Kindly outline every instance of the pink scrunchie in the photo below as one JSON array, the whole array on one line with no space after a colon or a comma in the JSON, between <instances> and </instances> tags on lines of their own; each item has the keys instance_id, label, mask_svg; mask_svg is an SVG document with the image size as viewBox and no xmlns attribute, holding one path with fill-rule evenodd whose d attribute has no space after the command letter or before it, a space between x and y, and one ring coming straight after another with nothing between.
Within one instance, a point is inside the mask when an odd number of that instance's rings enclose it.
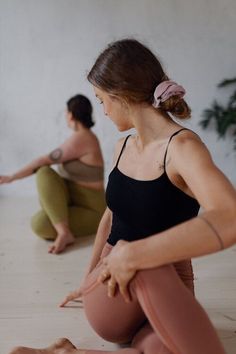
<instances>
[{"instance_id":1,"label":"pink scrunchie","mask_svg":"<svg viewBox=\"0 0 236 354\"><path fill-rule=\"evenodd\" d=\"M160 107L160 103L165 101L171 97L172 96L178 96L182 98L185 94L186 92L184 88L173 81L171 81L167 80L169 81L164 81L159 84L156 88L154 92L154 100L153 105L155 108L159 108Z\"/></svg>"}]
</instances>

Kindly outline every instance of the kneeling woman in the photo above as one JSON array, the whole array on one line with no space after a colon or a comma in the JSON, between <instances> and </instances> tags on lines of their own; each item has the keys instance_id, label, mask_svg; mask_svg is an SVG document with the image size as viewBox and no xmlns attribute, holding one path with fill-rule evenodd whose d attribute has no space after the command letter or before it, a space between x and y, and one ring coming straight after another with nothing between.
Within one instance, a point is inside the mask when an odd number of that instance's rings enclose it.
<instances>
[{"instance_id":1,"label":"kneeling woman","mask_svg":"<svg viewBox=\"0 0 236 354\"><path fill-rule=\"evenodd\" d=\"M104 188L103 177L104 172L102 152L97 137L90 129L94 124L92 117L92 107L90 102L84 95L76 95L67 101L67 125L73 130L73 134L59 147L47 155L39 157L23 168L12 175L8 176L0 176L0 184L7 183L29 176L36 172L37 188L42 209L37 214L33 216L31 222L32 228L36 234L45 239L55 241L49 248L49 252L54 254L59 253L65 249L67 245L72 244L76 237L93 234L96 232L100 220L105 208ZM54 164L58 164L58 173L49 166Z\"/></svg>"},{"instance_id":2,"label":"kneeling woman","mask_svg":"<svg viewBox=\"0 0 236 354\"><path fill-rule=\"evenodd\" d=\"M137 41L128 39L113 43L101 53L88 76L89 81L93 84L95 93L103 105L105 114L109 116L120 132L135 128L135 134L129 135L117 144L114 161L114 167L110 174L106 192L108 206L99 225L93 253L86 277L81 287L65 299L62 306L69 301L82 296L86 316L94 330L103 338L109 341L130 344L125 348L116 349L115 354L225 354L224 349L206 313L194 297L191 258L216 252L233 245L236 241L236 194L232 185L214 164L207 149L197 135L176 122L174 118L189 118L190 110L183 97L185 92L183 87L168 79L159 62L150 50ZM111 354L111 351L77 348L67 339L61 339L51 346L40 351L22 347L15 348L10 354ZM198 217L199 205L205 209Z\"/></svg>"}]
</instances>

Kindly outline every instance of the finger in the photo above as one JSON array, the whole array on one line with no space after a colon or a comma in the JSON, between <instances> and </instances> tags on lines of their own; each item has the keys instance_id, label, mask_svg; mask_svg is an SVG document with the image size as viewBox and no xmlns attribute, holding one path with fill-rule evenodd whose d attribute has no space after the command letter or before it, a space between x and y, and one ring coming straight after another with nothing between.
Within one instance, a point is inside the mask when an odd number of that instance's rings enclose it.
<instances>
[{"instance_id":1,"label":"finger","mask_svg":"<svg viewBox=\"0 0 236 354\"><path fill-rule=\"evenodd\" d=\"M113 297L115 296L116 284L116 280L113 278L111 278L108 282L108 297Z\"/></svg>"},{"instance_id":2,"label":"finger","mask_svg":"<svg viewBox=\"0 0 236 354\"><path fill-rule=\"evenodd\" d=\"M101 283L102 283L110 277L110 272L107 270L103 270L98 277L98 281Z\"/></svg>"},{"instance_id":3,"label":"finger","mask_svg":"<svg viewBox=\"0 0 236 354\"><path fill-rule=\"evenodd\" d=\"M121 246L127 243L127 241L121 240L119 240L116 245L117 247L120 246Z\"/></svg>"},{"instance_id":4,"label":"finger","mask_svg":"<svg viewBox=\"0 0 236 354\"><path fill-rule=\"evenodd\" d=\"M64 307L69 301L67 298L63 300L59 305L59 307Z\"/></svg>"},{"instance_id":5,"label":"finger","mask_svg":"<svg viewBox=\"0 0 236 354\"><path fill-rule=\"evenodd\" d=\"M119 289L121 294L123 297L126 303L127 301L127 303L131 302L132 299L131 298L130 292L129 292L127 284L123 285L119 285Z\"/></svg>"},{"instance_id":6,"label":"finger","mask_svg":"<svg viewBox=\"0 0 236 354\"><path fill-rule=\"evenodd\" d=\"M108 264L108 260L107 257L104 257L102 260L102 264L106 266Z\"/></svg>"},{"instance_id":7,"label":"finger","mask_svg":"<svg viewBox=\"0 0 236 354\"><path fill-rule=\"evenodd\" d=\"M59 306L60 307L64 307L70 300L68 295L62 302Z\"/></svg>"},{"instance_id":8,"label":"finger","mask_svg":"<svg viewBox=\"0 0 236 354\"><path fill-rule=\"evenodd\" d=\"M68 295L60 305L60 307L66 306L64 305L71 301L77 298L76 294L77 295L78 294L72 293Z\"/></svg>"}]
</instances>

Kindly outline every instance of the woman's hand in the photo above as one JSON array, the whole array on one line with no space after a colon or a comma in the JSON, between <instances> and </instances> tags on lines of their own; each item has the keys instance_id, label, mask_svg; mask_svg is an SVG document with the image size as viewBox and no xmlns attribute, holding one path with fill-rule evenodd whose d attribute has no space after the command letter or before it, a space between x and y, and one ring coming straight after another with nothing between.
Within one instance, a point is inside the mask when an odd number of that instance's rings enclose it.
<instances>
[{"instance_id":1,"label":"woman's hand","mask_svg":"<svg viewBox=\"0 0 236 354\"><path fill-rule=\"evenodd\" d=\"M128 288L129 283L135 275L136 270L130 269L129 264L129 242L120 240L113 248L109 255L103 258L103 268L99 277L98 276L98 281L103 282L107 280L108 292L108 296L111 297L115 296L117 286L121 294L126 302L132 301L130 292Z\"/></svg>"},{"instance_id":2,"label":"woman's hand","mask_svg":"<svg viewBox=\"0 0 236 354\"><path fill-rule=\"evenodd\" d=\"M80 300L82 302L81 298L82 296L82 287L80 287L80 288L72 292L66 296L66 297L59 306L60 307L64 307L67 303L71 301Z\"/></svg>"},{"instance_id":3,"label":"woman's hand","mask_svg":"<svg viewBox=\"0 0 236 354\"><path fill-rule=\"evenodd\" d=\"M9 176L0 176L0 184L9 183L13 181L14 180L13 176L7 175Z\"/></svg>"}]
</instances>

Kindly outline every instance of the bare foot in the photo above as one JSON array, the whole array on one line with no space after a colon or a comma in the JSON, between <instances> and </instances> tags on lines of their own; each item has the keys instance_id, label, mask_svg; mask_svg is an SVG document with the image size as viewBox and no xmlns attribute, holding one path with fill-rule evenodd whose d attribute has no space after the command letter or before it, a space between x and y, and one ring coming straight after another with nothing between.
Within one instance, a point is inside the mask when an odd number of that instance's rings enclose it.
<instances>
[{"instance_id":1,"label":"bare foot","mask_svg":"<svg viewBox=\"0 0 236 354\"><path fill-rule=\"evenodd\" d=\"M53 344L46 349L50 351L48 352L51 354L59 354L80 353L80 351L76 349L76 347L66 338L60 338Z\"/></svg>"},{"instance_id":2,"label":"bare foot","mask_svg":"<svg viewBox=\"0 0 236 354\"><path fill-rule=\"evenodd\" d=\"M67 246L73 244L75 241L75 239L73 235L69 233L70 234L66 233L68 234L58 234L58 235L52 246L49 247L48 252L53 254L57 254L62 252Z\"/></svg>"},{"instance_id":3,"label":"bare foot","mask_svg":"<svg viewBox=\"0 0 236 354\"><path fill-rule=\"evenodd\" d=\"M44 349L37 349L22 347L17 347L12 350L9 354L85 354L84 350L75 349L77 348L66 338L60 338L52 345Z\"/></svg>"},{"instance_id":4,"label":"bare foot","mask_svg":"<svg viewBox=\"0 0 236 354\"><path fill-rule=\"evenodd\" d=\"M8 354L50 354L47 351L38 349L34 349L25 347L16 347Z\"/></svg>"}]
</instances>

